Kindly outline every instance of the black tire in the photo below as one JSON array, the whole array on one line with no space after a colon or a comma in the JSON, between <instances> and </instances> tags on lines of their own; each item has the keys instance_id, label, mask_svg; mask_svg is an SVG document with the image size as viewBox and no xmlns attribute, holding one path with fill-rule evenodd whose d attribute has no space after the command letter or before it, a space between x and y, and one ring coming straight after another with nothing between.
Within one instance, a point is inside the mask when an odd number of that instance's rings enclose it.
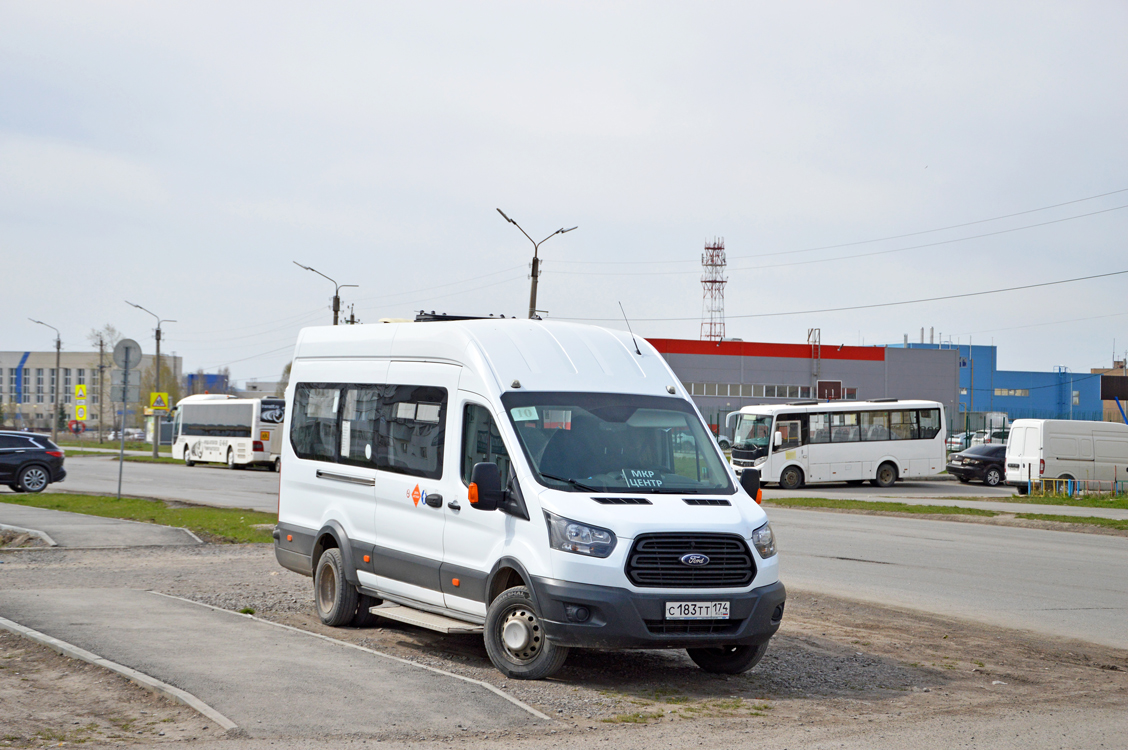
<instances>
[{"instance_id":1,"label":"black tire","mask_svg":"<svg viewBox=\"0 0 1128 750\"><path fill-rule=\"evenodd\" d=\"M345 579L342 557L339 549L332 548L325 551L318 560L314 580L314 594L315 604L319 617L324 624L334 627L342 626L350 623L356 615L359 595L357 589Z\"/></svg>"},{"instance_id":2,"label":"black tire","mask_svg":"<svg viewBox=\"0 0 1128 750\"><path fill-rule=\"evenodd\" d=\"M279 456L274 461L271 466L271 470L276 473L279 473L281 470L281 461Z\"/></svg>"},{"instance_id":3,"label":"black tire","mask_svg":"<svg viewBox=\"0 0 1128 750\"><path fill-rule=\"evenodd\" d=\"M886 462L881 464L878 468L874 478L870 481L875 486L885 488L893 486L897 479L897 470L895 465L890 462Z\"/></svg>"},{"instance_id":4,"label":"black tire","mask_svg":"<svg viewBox=\"0 0 1128 750\"><path fill-rule=\"evenodd\" d=\"M484 627L484 639L487 652L494 666L509 678L534 680L547 678L559 671L568 656L569 648L553 644L547 640L528 588L521 586L503 591L489 606ZM507 632L510 636L508 642L505 637Z\"/></svg>"},{"instance_id":5,"label":"black tire","mask_svg":"<svg viewBox=\"0 0 1128 750\"><path fill-rule=\"evenodd\" d=\"M766 652L768 642L754 646L729 646L709 648L686 648L687 654L704 671L716 674L736 675L749 671L758 664Z\"/></svg>"},{"instance_id":6,"label":"black tire","mask_svg":"<svg viewBox=\"0 0 1128 750\"><path fill-rule=\"evenodd\" d=\"M971 481L970 477L962 476L957 476L958 481L961 483L965 484L970 482Z\"/></svg>"},{"instance_id":7,"label":"black tire","mask_svg":"<svg viewBox=\"0 0 1128 750\"><path fill-rule=\"evenodd\" d=\"M803 486L804 478L802 470L795 466L788 466L780 473L779 485L780 489L793 490Z\"/></svg>"},{"instance_id":8,"label":"black tire","mask_svg":"<svg viewBox=\"0 0 1128 750\"><path fill-rule=\"evenodd\" d=\"M184 462L187 467L191 467L195 465L195 463L191 457L191 449L189 446L185 446L184 453Z\"/></svg>"},{"instance_id":9,"label":"black tire","mask_svg":"<svg viewBox=\"0 0 1128 750\"><path fill-rule=\"evenodd\" d=\"M33 493L38 493L43 491L50 483L50 474L49 470L42 466L33 464L25 467L19 472L16 484L22 492Z\"/></svg>"},{"instance_id":10,"label":"black tire","mask_svg":"<svg viewBox=\"0 0 1128 750\"><path fill-rule=\"evenodd\" d=\"M364 594L358 594L357 600L358 600L356 612L349 624L353 627L362 628L376 626L379 620L379 617L371 613L370 609L383 603L383 600L371 597Z\"/></svg>"},{"instance_id":11,"label":"black tire","mask_svg":"<svg viewBox=\"0 0 1128 750\"><path fill-rule=\"evenodd\" d=\"M1024 496L1028 494L1028 486L1024 485L1016 486L1017 495Z\"/></svg>"},{"instance_id":12,"label":"black tire","mask_svg":"<svg viewBox=\"0 0 1128 750\"><path fill-rule=\"evenodd\" d=\"M1003 479L1003 476L1000 468L996 466L990 466L984 474L984 484L991 487L995 487L1002 483Z\"/></svg>"},{"instance_id":13,"label":"black tire","mask_svg":"<svg viewBox=\"0 0 1128 750\"><path fill-rule=\"evenodd\" d=\"M229 448L227 452L227 459L226 461L228 469L235 470L237 467L234 460L234 454L233 449Z\"/></svg>"},{"instance_id":14,"label":"black tire","mask_svg":"<svg viewBox=\"0 0 1128 750\"><path fill-rule=\"evenodd\" d=\"M24 491L19 487L19 485L13 483L13 484L8 485L10 489L14 492L19 493Z\"/></svg>"}]
</instances>

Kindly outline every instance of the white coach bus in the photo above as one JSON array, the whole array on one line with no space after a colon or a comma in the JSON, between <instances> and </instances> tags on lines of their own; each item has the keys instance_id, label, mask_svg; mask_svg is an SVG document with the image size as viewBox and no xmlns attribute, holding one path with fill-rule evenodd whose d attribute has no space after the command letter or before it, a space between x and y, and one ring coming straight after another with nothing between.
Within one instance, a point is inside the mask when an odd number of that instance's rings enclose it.
<instances>
[{"instance_id":1,"label":"white coach bus","mask_svg":"<svg viewBox=\"0 0 1128 750\"><path fill-rule=\"evenodd\" d=\"M946 467L945 423L943 405L933 401L877 399L871 401L799 402L788 404L747 406L729 416L737 420L730 461L738 475L746 466L759 468L763 482L774 482L784 489L795 489L807 483L840 482L859 484L868 479L876 486L889 487L900 478L922 477L940 474Z\"/></svg>"},{"instance_id":2,"label":"white coach bus","mask_svg":"<svg viewBox=\"0 0 1128 750\"><path fill-rule=\"evenodd\" d=\"M282 398L241 399L225 395L204 395L188 396L178 402L173 418L173 439L172 456L190 465L210 462L225 463L231 468L253 465L265 466L275 471L279 470L285 402Z\"/></svg>"}]
</instances>

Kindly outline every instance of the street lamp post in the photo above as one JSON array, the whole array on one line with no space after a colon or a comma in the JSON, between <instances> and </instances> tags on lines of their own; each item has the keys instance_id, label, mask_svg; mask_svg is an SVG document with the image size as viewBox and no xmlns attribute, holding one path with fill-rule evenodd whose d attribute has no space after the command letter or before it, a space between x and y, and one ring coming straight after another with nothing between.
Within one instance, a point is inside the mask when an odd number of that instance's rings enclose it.
<instances>
[{"instance_id":1,"label":"street lamp post","mask_svg":"<svg viewBox=\"0 0 1128 750\"><path fill-rule=\"evenodd\" d=\"M154 313L141 306L126 300L128 304L149 314L154 316L157 320L157 324L155 334L156 346L155 391L160 392L161 358L160 354L161 334L161 324L164 322L178 322L174 320L161 319ZM162 416L160 413L154 413L154 432L153 449L152 458L159 458L159 447ZM124 430L124 417L123 419L123 432Z\"/></svg>"},{"instance_id":2,"label":"street lamp post","mask_svg":"<svg viewBox=\"0 0 1128 750\"><path fill-rule=\"evenodd\" d=\"M52 426L52 441L57 443L58 421L58 413L61 407L59 399L59 383L61 379L60 361L61 359L61 335L58 329L43 322L28 318L33 322L50 328L56 332L56 365L54 378L53 399L53 407L51 416Z\"/></svg>"},{"instance_id":3,"label":"street lamp post","mask_svg":"<svg viewBox=\"0 0 1128 750\"><path fill-rule=\"evenodd\" d=\"M518 228L530 241L534 246L534 257L532 263L531 290L530 294L529 319L536 319L536 305L537 289L539 273L539 255L538 257L539 246L556 235L566 233L572 231L577 228L576 226L566 229L562 228L555 231L539 243L533 240L514 220L510 218L498 207L497 211L505 220Z\"/></svg>"},{"instance_id":4,"label":"street lamp post","mask_svg":"<svg viewBox=\"0 0 1128 750\"><path fill-rule=\"evenodd\" d=\"M331 278L311 267L305 266L293 260L295 265L306 270L313 272L332 282L335 286L335 293L333 299L333 326L338 325L340 306L339 289L349 287L356 288L360 285L344 284L339 284Z\"/></svg>"}]
</instances>

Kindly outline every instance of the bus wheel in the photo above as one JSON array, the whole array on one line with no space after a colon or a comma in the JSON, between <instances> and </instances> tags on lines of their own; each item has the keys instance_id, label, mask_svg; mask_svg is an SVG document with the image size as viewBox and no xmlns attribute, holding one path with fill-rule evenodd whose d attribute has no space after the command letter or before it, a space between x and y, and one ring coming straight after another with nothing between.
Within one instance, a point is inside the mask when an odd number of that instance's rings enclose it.
<instances>
[{"instance_id":1,"label":"bus wheel","mask_svg":"<svg viewBox=\"0 0 1128 750\"><path fill-rule=\"evenodd\" d=\"M274 461L272 465L272 470L277 473L281 471L281 461L279 456Z\"/></svg>"},{"instance_id":2,"label":"bus wheel","mask_svg":"<svg viewBox=\"0 0 1128 750\"><path fill-rule=\"evenodd\" d=\"M191 457L190 448L186 447L183 454L185 464L188 468L194 466L194 462Z\"/></svg>"},{"instance_id":3,"label":"bus wheel","mask_svg":"<svg viewBox=\"0 0 1128 750\"><path fill-rule=\"evenodd\" d=\"M797 466L789 466L783 470L780 476L779 485L781 489L793 490L803 486L803 473Z\"/></svg>"},{"instance_id":4,"label":"bus wheel","mask_svg":"<svg viewBox=\"0 0 1128 750\"><path fill-rule=\"evenodd\" d=\"M870 481L875 486L885 488L893 486L897 478L897 468L891 463L887 462L879 465L875 478Z\"/></svg>"},{"instance_id":5,"label":"bus wheel","mask_svg":"<svg viewBox=\"0 0 1128 750\"><path fill-rule=\"evenodd\" d=\"M233 450L229 447L227 454L227 465L229 469L235 469L236 467Z\"/></svg>"}]
</instances>

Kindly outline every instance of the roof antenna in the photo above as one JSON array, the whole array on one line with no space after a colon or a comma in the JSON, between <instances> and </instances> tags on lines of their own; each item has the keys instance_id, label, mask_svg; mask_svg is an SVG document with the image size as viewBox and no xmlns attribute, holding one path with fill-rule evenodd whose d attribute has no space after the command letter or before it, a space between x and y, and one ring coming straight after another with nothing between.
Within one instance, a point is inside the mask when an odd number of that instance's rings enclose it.
<instances>
[{"instance_id":1,"label":"roof antenna","mask_svg":"<svg viewBox=\"0 0 1128 750\"><path fill-rule=\"evenodd\" d=\"M631 335L636 351L637 354L641 356L641 352L634 337L628 320L622 305L621 301L619 301L619 304L629 331Z\"/></svg>"}]
</instances>

